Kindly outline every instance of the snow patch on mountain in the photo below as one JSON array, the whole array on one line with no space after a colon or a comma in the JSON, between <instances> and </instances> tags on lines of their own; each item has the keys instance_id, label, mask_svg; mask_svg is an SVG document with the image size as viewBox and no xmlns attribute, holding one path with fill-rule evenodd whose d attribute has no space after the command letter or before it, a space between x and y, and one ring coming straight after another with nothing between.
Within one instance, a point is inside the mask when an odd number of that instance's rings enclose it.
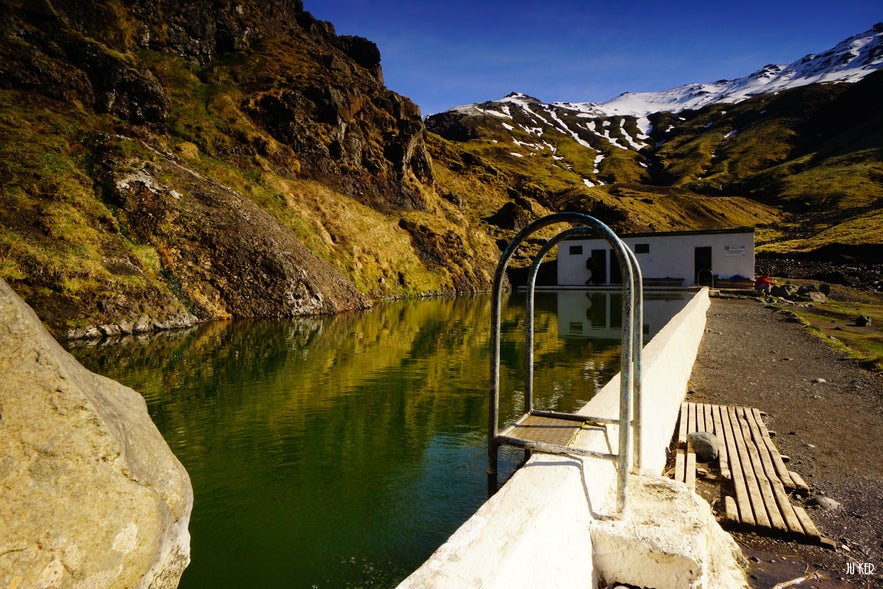
<instances>
[{"instance_id":1,"label":"snow patch on mountain","mask_svg":"<svg viewBox=\"0 0 883 589\"><path fill-rule=\"evenodd\" d=\"M883 67L883 24L878 24L865 33L849 38L824 53L808 55L790 64L781 65L771 64L741 78L705 83L695 83L656 92L627 92L605 103L579 102L559 102L548 104L526 94L513 92L499 100L457 107L451 110L462 115L491 117L512 134L510 145L520 150L509 152L511 156L519 158L551 153L553 163L569 170L575 169L557 150L561 136L570 138L584 148L592 150L594 157L594 167L589 178L581 178L587 188L603 185L600 169L605 158L620 155L620 150L637 153L633 163L646 169L648 165L639 154L649 144L652 127L649 116L654 113L696 110L713 103L737 103L753 97L816 83L852 83ZM730 127L721 129L725 142L735 136L740 130ZM707 125L712 128L718 120L711 120ZM675 121L666 133L680 123ZM684 116L677 116L679 121L685 120Z\"/></svg>"},{"instance_id":2,"label":"snow patch on mountain","mask_svg":"<svg viewBox=\"0 0 883 589\"><path fill-rule=\"evenodd\" d=\"M697 109L712 103L736 103L755 96L817 83L852 83L883 67L883 24L878 24L868 31L845 40L822 54L810 54L790 64L782 65L769 64L749 75L732 80L724 80L708 83L694 83L656 92L626 92L606 103L554 103L555 106L574 110L586 116L629 116L642 117L655 112L677 112L689 109Z\"/></svg>"},{"instance_id":3,"label":"snow patch on mountain","mask_svg":"<svg viewBox=\"0 0 883 589\"><path fill-rule=\"evenodd\" d=\"M883 67L883 23L879 23L867 31L849 38L821 54L810 54L790 64L781 65L769 64L742 78L704 83L693 83L656 92L626 92L605 103L583 102L555 102L550 105L523 93L514 92L501 99L480 105L474 104L455 107L450 110L466 114L486 114L501 118L512 118L510 107L515 107L550 126L559 127L538 113L551 114L555 108L568 111L574 116L587 119L620 116L636 116L642 135L649 135L649 123L647 115L657 112L678 112L689 109L698 109L712 103L736 103L752 97L816 83L852 83Z\"/></svg>"}]
</instances>

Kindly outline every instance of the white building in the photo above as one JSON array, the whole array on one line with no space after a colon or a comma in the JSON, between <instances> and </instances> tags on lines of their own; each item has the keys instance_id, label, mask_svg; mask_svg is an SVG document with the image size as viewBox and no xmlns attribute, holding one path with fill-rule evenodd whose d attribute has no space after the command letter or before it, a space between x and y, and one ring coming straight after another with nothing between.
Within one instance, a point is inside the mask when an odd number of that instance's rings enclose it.
<instances>
[{"instance_id":1,"label":"white building","mask_svg":"<svg viewBox=\"0 0 883 589\"><path fill-rule=\"evenodd\" d=\"M620 236L623 242L635 253L643 274L645 285L666 285L670 286L702 284L706 285L723 280L754 280L754 228L741 228L728 230L645 233ZM557 277L559 286L601 286L622 283L618 260L605 239L588 238L568 240L558 245Z\"/></svg>"}]
</instances>

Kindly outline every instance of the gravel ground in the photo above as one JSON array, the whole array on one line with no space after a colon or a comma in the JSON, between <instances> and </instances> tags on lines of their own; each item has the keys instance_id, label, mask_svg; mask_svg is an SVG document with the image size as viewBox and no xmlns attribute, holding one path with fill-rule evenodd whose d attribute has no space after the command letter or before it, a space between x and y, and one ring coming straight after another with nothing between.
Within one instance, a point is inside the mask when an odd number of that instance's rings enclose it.
<instances>
[{"instance_id":1,"label":"gravel ground","mask_svg":"<svg viewBox=\"0 0 883 589\"><path fill-rule=\"evenodd\" d=\"M792 498L804 506L823 536L832 539L835 549L766 537L753 533L733 532L750 562L753 587L765 589L804 576L811 577L800 584L786 586L825 588L883 587L883 376L863 369L784 314L753 299L712 298L706 329L691 379L688 401L755 406L768 414L765 420L781 453L791 457L790 469L801 475L810 487L809 497ZM821 497L831 498L840 504L831 510L812 506Z\"/></svg>"}]
</instances>

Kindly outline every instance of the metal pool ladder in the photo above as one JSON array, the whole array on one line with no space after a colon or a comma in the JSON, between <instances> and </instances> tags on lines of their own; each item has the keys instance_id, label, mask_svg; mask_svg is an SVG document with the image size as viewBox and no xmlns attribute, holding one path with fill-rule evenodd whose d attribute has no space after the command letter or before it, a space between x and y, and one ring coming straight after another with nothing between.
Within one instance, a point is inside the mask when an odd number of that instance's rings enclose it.
<instances>
[{"instance_id":1,"label":"metal pool ladder","mask_svg":"<svg viewBox=\"0 0 883 589\"><path fill-rule=\"evenodd\" d=\"M506 247L496 269L492 295L490 385L488 436L488 489L491 494L497 490L498 450L501 445L520 447L528 451L555 454L588 456L614 461L617 469L617 489L616 512L621 514L626 507L626 491L630 468L640 469L641 401L641 371L643 296L641 271L634 253L602 222L586 214L566 212L549 215L533 222L518 233ZM592 417L580 414L538 410L533 408L533 383L534 293L537 274L541 263L550 250L563 240L586 236L603 237L613 249L622 270L623 292L620 398L618 418ZM530 266L526 294L526 336L524 398L524 414L501 431L499 425L501 299L506 268L517 248L531 235L543 228L558 223L580 224L560 232L544 244ZM568 445L582 427L606 428L615 423L618 427L617 452L601 452Z\"/></svg>"}]
</instances>

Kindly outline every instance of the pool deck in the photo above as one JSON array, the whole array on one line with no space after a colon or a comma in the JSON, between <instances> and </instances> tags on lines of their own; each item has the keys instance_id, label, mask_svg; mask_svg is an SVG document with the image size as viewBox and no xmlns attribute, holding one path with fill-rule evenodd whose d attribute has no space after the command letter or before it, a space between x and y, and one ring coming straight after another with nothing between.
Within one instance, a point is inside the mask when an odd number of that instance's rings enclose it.
<instances>
[{"instance_id":1,"label":"pool deck","mask_svg":"<svg viewBox=\"0 0 883 589\"><path fill-rule=\"evenodd\" d=\"M669 446L705 326L706 312L709 306L708 290L704 288L644 347L642 429L640 452L641 472L630 477L625 514L615 516L616 467L610 461L587 457L536 454L418 569L400 584L400 588L523 587L597 587L603 582L677 589L684 587L747 587L738 546L716 522L708 505L685 485L662 476ZM615 376L579 413L592 416L616 418L619 406L619 375ZM590 428L579 431L572 445L601 452L618 439L614 425L611 433Z\"/></svg>"}]
</instances>

